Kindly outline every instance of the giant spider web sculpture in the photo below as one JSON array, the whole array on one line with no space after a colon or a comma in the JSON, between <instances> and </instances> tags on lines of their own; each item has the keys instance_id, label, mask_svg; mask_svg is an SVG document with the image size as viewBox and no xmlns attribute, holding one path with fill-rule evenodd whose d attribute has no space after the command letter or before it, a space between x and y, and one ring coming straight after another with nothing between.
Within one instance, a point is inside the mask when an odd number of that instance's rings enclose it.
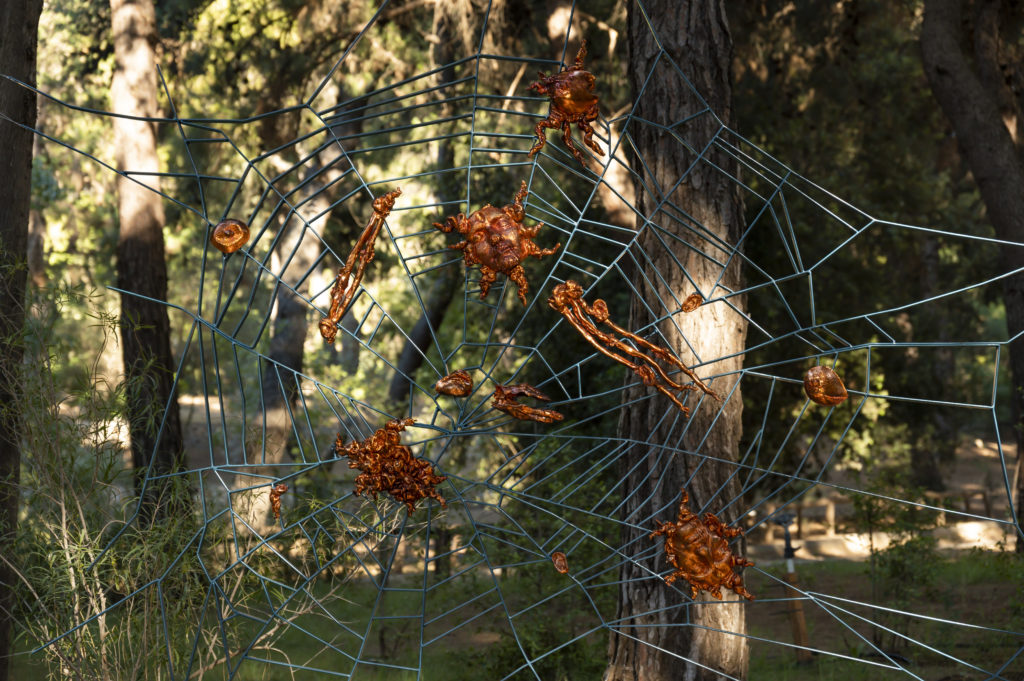
<instances>
[{"instance_id":1,"label":"giant spider web sculpture","mask_svg":"<svg viewBox=\"0 0 1024 681\"><path fill-rule=\"evenodd\" d=\"M175 678L190 678L200 650L219 656L228 677L287 674L347 678L435 678L443 652L475 646L500 651L487 669L496 678L546 678L545 665L619 631L614 594L621 564L634 563L676 604L691 602L687 583L663 584L666 568L659 545L622 544L623 524L648 529L673 516L678 497L657 517L623 519L619 464L633 450L617 431L625 389L639 380L582 341L545 302L557 284L579 281L588 302L603 296L620 326L628 314L638 237L655 225L613 224L599 198L602 192L634 215L638 211L614 173L630 177L626 151L637 126L674 124L604 113L594 128L606 155L584 168L554 139L537 159L527 159L534 122L547 111L547 100L519 91L495 94L480 86L482 68L558 69L552 60L489 55L483 49L486 18L476 52L416 76L333 101L337 71L355 46L376 30L379 10L304 103L257 118L223 121L173 117L190 167L177 174L195 183L195 197L212 185L233 187L224 208L167 196L212 226L227 215L250 223L253 238L231 257L206 249L195 296L169 306L191 326L181 360L200 366L202 446L182 472L202 498L202 529L182 552L197 555L206 596L191 636L193 655L167 659ZM725 153L741 164L748 231L768 230L786 255L785 271L771 271L737 243L720 247L746 265L746 288L698 290L709 307L746 295L750 333L740 383L793 393L811 362L858 367L845 408L827 412L808 403L791 420L787 437L776 443L755 432L733 466L741 481L738 493L721 492L701 508L752 518L748 532L770 522L769 503L781 512L816 487L841 487L825 477L843 443L821 436L828 419L845 420L844 435L873 401L900 400L987 413L997 444L995 382L1006 338L899 338L890 321L896 309L861 308L842 318L823 319L818 309L858 242L895 229L968 241L976 238L877 220L800 176L726 127L698 155L697 165ZM1006 622L951 620L808 588L788 597L777 574L759 565L745 570L744 580L757 599L748 608L775 608L794 596L874 656L856 657L840 646L811 647L822 656L860 661L880 674L919 678L912 668L871 641L877 611L902 619L926 618L944 633L903 639L987 679L1017 678L1024 637ZM527 221L544 221L546 238L564 245L553 256L526 264L531 293L523 306L502 277L483 301L478 296L479 272L467 269L430 224L445 215L509 201L522 178L528 182ZM414 512L383 494L375 503L353 494L353 474L335 454L334 441L362 441L393 418L413 418L403 442L447 479L436 488L448 505L422 500ZM394 267L369 270L337 335L343 352L358 354L359 370L335 381L321 376L334 357L317 346L316 321L327 312L334 270L346 259L351 244L333 237L327 223L340 215L361 228L374 199L400 186L404 192L385 223L376 248ZM871 354L893 348L930 347L941 341L946 348L980 357L994 389L987 401L953 403L928 394L891 395L872 392ZM309 353L328 357L300 371L278 362L269 348L275 313L285 303L304 306ZM525 381L544 391L567 419L549 426L517 421L490 405L495 386ZM271 116L294 117L297 133L287 143L269 151L246 149L235 132ZM980 628L1006 636L1008 653L980 663L960 657L948 634ZM664 347L661 325L680 314L689 290L650 303L656 322L632 332ZM945 512L1016 533L1010 500L1012 467L1000 445L1006 513ZM472 372L475 389L465 398L435 394L434 382L460 368ZM996 271L991 278L923 300L907 299L899 309L937 305L1008 275ZM433 294L454 282L462 297L440 320L430 318ZM205 165L210 144L233 148L238 175ZM670 348L714 389L716 377L700 369L719 359ZM694 392L684 397L689 408L719 410L737 395L723 392L721 405ZM578 612L568 628L549 627L551 612ZM792 646L788 638L749 635L752 645ZM271 515L270 491L284 482L280 517ZM397 148L420 155L419 166L398 167ZM781 454L796 441L807 454L791 466ZM822 470L811 470L806 459L814 448L826 448ZM660 241L674 267L682 236ZM769 321L757 316L758 303L785 311ZM680 215L678 235L701 229ZM426 324L427 343L415 344L416 324ZM657 68L679 70L668 54L661 54ZM399 371L402 348L419 357ZM402 399L389 399L384 387L396 381ZM919 499L889 498L894 503L927 508ZM573 54L578 36L568 35L563 54ZM449 158L445 167L421 159ZM143 588L160 588L160 575ZM879 497L848 485L843 490Z\"/></svg>"}]
</instances>

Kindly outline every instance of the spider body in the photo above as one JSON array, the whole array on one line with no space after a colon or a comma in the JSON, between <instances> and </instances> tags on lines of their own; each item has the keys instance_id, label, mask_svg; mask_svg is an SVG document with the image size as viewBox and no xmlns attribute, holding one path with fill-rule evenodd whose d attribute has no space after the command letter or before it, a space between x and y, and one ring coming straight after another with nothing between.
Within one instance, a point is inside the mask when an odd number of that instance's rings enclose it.
<instances>
[{"instance_id":1,"label":"spider body","mask_svg":"<svg viewBox=\"0 0 1024 681\"><path fill-rule=\"evenodd\" d=\"M583 68L583 59L586 54L586 41L582 42L573 64L550 76L538 72L540 80L531 84L530 88L549 97L551 104L548 117L537 124L534 131L538 139L527 156L532 157L540 151L546 143L545 128L562 129L565 145L581 164L586 164L581 152L574 144L571 137L571 126L573 122L583 132L583 142L600 156L605 154L592 139L594 132L591 123L598 118L598 97L594 92L596 81L595 76Z\"/></svg>"},{"instance_id":2,"label":"spider body","mask_svg":"<svg viewBox=\"0 0 1024 681\"><path fill-rule=\"evenodd\" d=\"M517 285L519 298L525 306L529 287L521 262L528 256L539 258L555 253L561 244L542 250L533 241L544 223L540 223L533 227L525 227L522 223L526 215L521 201L529 194L524 180L512 203L499 209L489 204L466 217L463 213L446 218L445 224L434 223L434 227L446 233L457 232L467 238L449 247L462 251L467 266L479 264L481 272L480 289L480 298L485 298L498 273L504 274Z\"/></svg>"},{"instance_id":3,"label":"spider body","mask_svg":"<svg viewBox=\"0 0 1024 681\"><path fill-rule=\"evenodd\" d=\"M250 229L244 222L234 219L225 219L216 225L210 239L211 243L225 255L229 255L240 249L248 240L250 236Z\"/></svg>"},{"instance_id":4,"label":"spider body","mask_svg":"<svg viewBox=\"0 0 1024 681\"><path fill-rule=\"evenodd\" d=\"M680 578L685 579L691 585L691 597L695 598L699 590L706 590L717 599L722 600L721 588L727 588L751 601L755 597L744 588L742 577L733 571L734 567L753 566L753 562L732 553L727 540L743 534L742 529L727 526L712 513L706 513L702 516L692 513L688 506L688 494L683 490L677 521L671 522L661 522L658 528L649 535L653 538L658 535L665 535L665 554L674 571L664 579L668 585Z\"/></svg>"}]
</instances>

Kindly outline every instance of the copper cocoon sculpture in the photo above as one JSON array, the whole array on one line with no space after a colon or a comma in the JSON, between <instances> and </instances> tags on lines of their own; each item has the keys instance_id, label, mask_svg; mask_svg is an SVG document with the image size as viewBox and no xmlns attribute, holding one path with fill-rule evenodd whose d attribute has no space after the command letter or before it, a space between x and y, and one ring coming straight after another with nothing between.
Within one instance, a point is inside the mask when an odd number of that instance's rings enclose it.
<instances>
[{"instance_id":1,"label":"copper cocoon sculpture","mask_svg":"<svg viewBox=\"0 0 1024 681\"><path fill-rule=\"evenodd\" d=\"M806 372L803 379L804 390L810 400L824 406L833 407L848 399L848 393L841 379L832 368L819 365L813 367Z\"/></svg>"},{"instance_id":2,"label":"copper cocoon sculpture","mask_svg":"<svg viewBox=\"0 0 1024 681\"><path fill-rule=\"evenodd\" d=\"M437 381L434 388L437 393L458 397L463 397L467 396L472 392L473 386L473 379L467 371L463 370L458 370L448 375L443 377Z\"/></svg>"},{"instance_id":3,"label":"copper cocoon sculpture","mask_svg":"<svg viewBox=\"0 0 1024 681\"><path fill-rule=\"evenodd\" d=\"M551 558L556 570L562 574L567 574L569 570L568 565L567 558L564 553L557 551L551 554Z\"/></svg>"},{"instance_id":4,"label":"copper cocoon sculpture","mask_svg":"<svg viewBox=\"0 0 1024 681\"><path fill-rule=\"evenodd\" d=\"M250 232L248 225L241 221L234 219L225 219L216 225L210 237L210 242L225 255L229 255L237 251L249 240Z\"/></svg>"}]
</instances>

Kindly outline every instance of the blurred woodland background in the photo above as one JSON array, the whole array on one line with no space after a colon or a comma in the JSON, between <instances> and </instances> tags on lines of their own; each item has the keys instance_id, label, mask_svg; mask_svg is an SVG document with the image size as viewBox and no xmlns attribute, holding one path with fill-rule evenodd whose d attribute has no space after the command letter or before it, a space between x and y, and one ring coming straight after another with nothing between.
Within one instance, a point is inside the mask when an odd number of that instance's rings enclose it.
<instances>
[{"instance_id":1,"label":"blurred woodland background","mask_svg":"<svg viewBox=\"0 0 1024 681\"><path fill-rule=\"evenodd\" d=\"M233 142L251 157L289 145L258 165L267 177L287 171L316 148L313 141L292 143L309 121L299 105L309 97L367 22L376 17L376 28L349 53L321 100L341 141L365 134L377 121L365 115L359 95L475 54L486 10L485 53L560 58L572 6L563 0L394 0L381 10L372 0L162 0L149 7L152 18L119 23L128 0L44 0L38 21L37 96L27 240L23 251L4 242L5 306L23 308L23 323L0 328L25 359L2 367L17 413L19 460L3 449L19 510L17 527L4 538L2 645L19 654L0 664L0 680L47 669L53 678L171 678L162 666L199 656L192 677L224 678L227 666L212 646L190 650L189 635L207 607L195 585L199 559L116 616L101 618L41 653L26 653L145 584L196 533L198 496L175 478L144 488L139 470L173 472L205 457L205 384L216 378L199 353L181 353L194 320L177 309L197 309L209 225L228 215L245 219L260 196L211 180L198 192L177 127L86 114L91 109L138 116L221 120L287 112L232 129ZM1013 233L994 224L992 203L982 195L963 136L935 97L922 57L923 0L760 0L725 4L733 43L731 127L763 150L871 216L963 234L1024 241L1020 213ZM905 587L909 569L918 590L905 598L933 599L946 573L919 573L922 554L943 565L928 531L942 522L939 514L877 501L887 494L939 506L962 504L957 459L994 441L997 426L1013 459L1017 421L1009 352L989 347L960 352L943 346L895 348L871 353L871 386L862 385L869 352L844 356L847 388L885 394L940 396L952 403L988 403L993 389L991 368L998 363L997 425L986 410L944 409L910 400L871 400L848 432L843 420L822 420L821 439L781 448L807 479L824 469L834 443L842 438L835 470L850 487L879 493L867 500L850 493L845 514L829 530L889 533L889 554L872 549L865 587L875 595ZM817 304L823 319L895 307L894 301L921 300L1017 267L997 243L960 240L925 231L886 229L843 250L847 274L829 282L835 295ZM267 317L235 321L258 340L258 351L357 398L388 395L389 404L401 404L409 389L381 359L354 343L326 346L315 331L317 316L294 295L266 284ZM410 376L420 370L430 328L440 335L463 333L463 278L456 268L431 281L423 321L415 301L403 305L405 271L393 250L381 244L367 278L392 309L407 309L410 338L385 325L374 345ZM983 73L991 49L999 72L986 81L1018 159L1024 78L1021 4L967 1L957 29L968 60ZM910 338L1007 338L1007 305L1024 305L1012 283L996 282L941 301L894 313L891 321ZM586 36L605 118L621 115L630 105L626 0L591 0L572 11L573 36ZM766 417L767 387L744 385L744 449L760 428L765 441L784 441L789 424L806 403L798 391L775 397ZM268 458L287 459L297 443L275 412L294 409L302 388L282 389L270 366L247 366L252 381L264 380ZM393 148L376 156L390 177L466 163L461 150L442 141ZM328 241L343 245L356 239L370 212L369 200L348 201L340 211L316 196L306 209ZM438 668L455 669L438 678L492 678L488 669L519 653L492 639L470 639ZM1019 596L1018 538L1010 533L1001 557L973 558L1001 608ZM544 660L546 678L598 679L606 665L605 639L594 638L568 655ZM535 73L488 63L476 75L476 88L501 95L524 90ZM246 164L231 145L193 144L189 152L225 177L241 176ZM110 164L144 168L147 153L160 177L161 198L48 137ZM472 192L482 201L506 202L519 182L500 170L481 174ZM744 245L769 276L785 271L787 257L759 230ZM308 291L323 291L339 263L317 260L298 243L294 252L296 270L311 269ZM139 495L148 498L128 551L99 553L130 514ZM296 194L334 182L345 192L343 169L318 167L314 157ZM634 215L601 195L607 223L632 228ZM576 623L554 617L536 636L571 639ZM412 101L404 115L410 139L428 139ZM261 639L269 649L288 650L287 629L276 625ZM409 196L412 206L461 192L441 180L431 196ZM770 652L751 651L751 676L774 678L764 666ZM275 239L293 239L282 213L265 224ZM378 640L381 656L410 633L396 627ZM770 477L744 500L752 508L774 491ZM748 313L768 325L787 310L768 306ZM439 82L455 83L468 75L462 66L437 71ZM109 286L142 292L171 306L115 294ZM244 670L242 678L278 678L269 666ZM443 217L437 210L420 210L424 230ZM470 111L453 99L447 114L455 122ZM817 579L859 580L842 567ZM426 232L424 249L444 245L443 235ZM1006 494L1002 479L987 479L986 492ZM808 292L795 287L785 292L797 307ZM1004 642L978 641L978 656ZM310 478L307 489L342 483ZM341 324L366 335L353 315ZM502 116L500 99L483 115ZM464 466L486 466L467 452ZM128 63L142 64L140 74L124 73ZM131 62L149 48L151 62ZM1019 609L1006 615L1022 629ZM241 574L232 589L250 588ZM205 205L206 220L188 207ZM19 275L28 279L22 303Z\"/></svg>"}]
</instances>

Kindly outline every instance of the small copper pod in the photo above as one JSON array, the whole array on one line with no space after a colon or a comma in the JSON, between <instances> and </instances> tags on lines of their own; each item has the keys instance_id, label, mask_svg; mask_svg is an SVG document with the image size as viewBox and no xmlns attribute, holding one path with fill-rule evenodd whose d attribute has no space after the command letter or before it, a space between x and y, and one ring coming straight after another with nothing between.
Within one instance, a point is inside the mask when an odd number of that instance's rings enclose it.
<instances>
[{"instance_id":1,"label":"small copper pod","mask_svg":"<svg viewBox=\"0 0 1024 681\"><path fill-rule=\"evenodd\" d=\"M809 399L823 406L833 407L848 399L848 393L841 379L832 368L818 365L813 367L806 372L803 379L804 389Z\"/></svg>"},{"instance_id":2,"label":"small copper pod","mask_svg":"<svg viewBox=\"0 0 1024 681\"><path fill-rule=\"evenodd\" d=\"M225 219L216 226L210 238L211 243L226 256L238 251L249 239L250 233L249 227L244 222L233 219Z\"/></svg>"},{"instance_id":3,"label":"small copper pod","mask_svg":"<svg viewBox=\"0 0 1024 681\"><path fill-rule=\"evenodd\" d=\"M683 302L681 307L682 313L689 313L696 309L703 304L704 300L700 294L696 292L694 292L687 297Z\"/></svg>"},{"instance_id":4,"label":"small copper pod","mask_svg":"<svg viewBox=\"0 0 1024 681\"><path fill-rule=\"evenodd\" d=\"M289 488L287 484L282 482L274 485L271 490L270 495L270 500L272 511L276 520L280 520L281 508L281 495L287 492Z\"/></svg>"},{"instance_id":5,"label":"small copper pod","mask_svg":"<svg viewBox=\"0 0 1024 681\"><path fill-rule=\"evenodd\" d=\"M569 570L568 565L567 558L563 552L555 552L551 554L551 558L556 570L562 574L567 574Z\"/></svg>"},{"instance_id":6,"label":"small copper pod","mask_svg":"<svg viewBox=\"0 0 1024 681\"><path fill-rule=\"evenodd\" d=\"M463 370L458 370L448 375L443 377L436 382L434 389L438 393L456 397L464 397L470 394L473 388L473 379L467 371Z\"/></svg>"}]
</instances>

